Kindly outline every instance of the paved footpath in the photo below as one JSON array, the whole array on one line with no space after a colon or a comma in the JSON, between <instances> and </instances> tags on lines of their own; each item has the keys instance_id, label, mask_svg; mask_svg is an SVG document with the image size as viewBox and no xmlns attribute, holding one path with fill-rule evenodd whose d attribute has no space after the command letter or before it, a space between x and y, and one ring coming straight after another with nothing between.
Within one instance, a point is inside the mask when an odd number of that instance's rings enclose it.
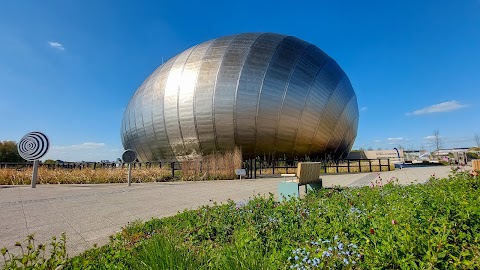
<instances>
[{"instance_id":1,"label":"paved footpath","mask_svg":"<svg viewBox=\"0 0 480 270\"><path fill-rule=\"evenodd\" d=\"M16 241L23 241L28 234L35 234L36 243L48 243L53 235L59 236L64 231L67 235L67 250L70 256L78 254L96 243L100 245L107 243L110 235L118 231L129 222L137 220L148 220L153 217L171 216L185 209L192 209L215 202L224 202L229 199L240 201L259 194L267 196L271 192L278 198L277 183L283 181L282 177L253 179L194 182L175 182L134 184L129 187L124 184L55 185L38 185L34 190L28 186L0 186L0 247L5 246L15 252L20 251L14 245ZM365 186L379 176L385 181L393 177L399 178L401 184L408 184L413 182L424 183L434 174L438 177L447 177L451 167L440 167L408 168L389 172L330 175L322 175L324 186Z\"/></svg>"}]
</instances>

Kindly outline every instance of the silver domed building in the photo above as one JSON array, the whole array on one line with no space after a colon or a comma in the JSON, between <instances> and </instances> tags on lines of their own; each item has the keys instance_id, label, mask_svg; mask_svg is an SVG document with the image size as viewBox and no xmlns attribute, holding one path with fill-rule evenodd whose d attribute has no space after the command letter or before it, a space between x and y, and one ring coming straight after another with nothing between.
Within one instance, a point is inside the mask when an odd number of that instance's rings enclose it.
<instances>
[{"instance_id":1,"label":"silver domed building","mask_svg":"<svg viewBox=\"0 0 480 270\"><path fill-rule=\"evenodd\" d=\"M192 47L177 55L159 67L145 80L132 97L124 114L121 131L122 142L125 149L132 149L137 152L140 161L175 161L241 146L244 159L258 156L281 157L327 157L338 158L346 156L354 143L357 131L359 116L356 95L347 76L335 61L316 46L295 37L272 33L244 33L210 40Z\"/></svg>"}]
</instances>

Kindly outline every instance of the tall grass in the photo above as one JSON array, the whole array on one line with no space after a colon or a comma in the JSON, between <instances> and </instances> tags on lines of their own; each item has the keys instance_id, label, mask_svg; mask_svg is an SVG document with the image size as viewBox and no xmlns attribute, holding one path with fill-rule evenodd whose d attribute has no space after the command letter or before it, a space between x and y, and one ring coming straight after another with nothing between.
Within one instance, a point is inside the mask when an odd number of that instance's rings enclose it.
<instances>
[{"instance_id":1,"label":"tall grass","mask_svg":"<svg viewBox=\"0 0 480 270\"><path fill-rule=\"evenodd\" d=\"M165 165L161 167L154 167L148 166L132 168L132 182L137 183L171 181L177 179L184 181L192 181L222 179L235 179L235 169L241 168L242 162L242 156L240 148L229 151L213 153L196 160L189 160L182 162L181 167L182 171L176 171L174 179L170 165ZM37 184L74 184L125 183L127 178L128 168L98 168L68 169L39 167ZM32 168L24 168L20 169L10 168L0 168L0 185L27 185L31 184Z\"/></svg>"},{"instance_id":2,"label":"tall grass","mask_svg":"<svg viewBox=\"0 0 480 270\"><path fill-rule=\"evenodd\" d=\"M137 252L134 257L133 262L133 269L163 269L167 270L174 269L195 269L198 262L191 252L174 244L172 240L163 235L156 235L151 238L152 240L139 247Z\"/></svg>"},{"instance_id":3,"label":"tall grass","mask_svg":"<svg viewBox=\"0 0 480 270\"><path fill-rule=\"evenodd\" d=\"M93 169L89 168L85 169L51 169L40 167L38 173L37 184L77 184L110 183L122 183L126 182L128 170L127 168L107 168ZM147 169L133 169L132 176L132 182L153 182L166 181L172 178L171 170L167 168L149 168ZM32 168L25 169L0 169L0 185L27 185L31 184Z\"/></svg>"},{"instance_id":4,"label":"tall grass","mask_svg":"<svg viewBox=\"0 0 480 270\"><path fill-rule=\"evenodd\" d=\"M204 156L202 159L187 160L182 162L181 166L182 170L181 179L185 181L211 180L218 179L235 179L235 169L238 169L242 167L242 155L241 151L238 147L231 151L219 152Z\"/></svg>"}]
</instances>

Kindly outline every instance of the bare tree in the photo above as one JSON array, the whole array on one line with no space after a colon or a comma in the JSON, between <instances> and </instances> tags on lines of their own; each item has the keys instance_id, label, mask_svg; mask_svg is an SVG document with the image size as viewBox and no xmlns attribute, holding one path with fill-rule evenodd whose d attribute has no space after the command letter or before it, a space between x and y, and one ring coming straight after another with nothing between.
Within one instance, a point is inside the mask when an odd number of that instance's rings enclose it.
<instances>
[{"instance_id":1,"label":"bare tree","mask_svg":"<svg viewBox=\"0 0 480 270\"><path fill-rule=\"evenodd\" d=\"M477 147L480 147L480 136L477 132L474 137L475 137L475 142L476 140Z\"/></svg>"},{"instance_id":2,"label":"bare tree","mask_svg":"<svg viewBox=\"0 0 480 270\"><path fill-rule=\"evenodd\" d=\"M443 141L442 137L441 137L438 129L433 131L433 139L436 151L437 151L437 157L440 157L438 156L440 148L443 146Z\"/></svg>"}]
</instances>

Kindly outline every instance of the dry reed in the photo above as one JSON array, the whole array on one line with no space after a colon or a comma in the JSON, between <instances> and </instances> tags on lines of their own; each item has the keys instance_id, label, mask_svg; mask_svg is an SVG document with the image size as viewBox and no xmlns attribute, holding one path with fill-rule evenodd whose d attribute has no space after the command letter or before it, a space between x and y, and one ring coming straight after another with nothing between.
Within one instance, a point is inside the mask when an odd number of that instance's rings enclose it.
<instances>
[{"instance_id":1,"label":"dry reed","mask_svg":"<svg viewBox=\"0 0 480 270\"><path fill-rule=\"evenodd\" d=\"M212 180L221 179L235 179L234 170L242 167L242 155L240 149L237 148L233 150L220 153L214 153L198 160L188 160L181 163L182 171L174 174L184 181ZM39 167L37 184L87 184L110 183L126 183L128 168L101 168L65 169L59 168L51 169L44 167ZM132 182L136 183L149 182L161 182L174 180L170 166L165 166L161 168L157 167L132 168ZM31 185L32 168L12 169L0 168L0 185Z\"/></svg>"},{"instance_id":2,"label":"dry reed","mask_svg":"<svg viewBox=\"0 0 480 270\"><path fill-rule=\"evenodd\" d=\"M93 169L89 168L83 169L51 169L39 167L37 184L82 184L105 183L126 183L127 175L127 168L105 168ZM32 168L27 168L23 169L0 169L0 185L27 185L31 184ZM171 174L171 170L163 168L150 168L146 169L132 169L132 182L155 182L166 181L172 178Z\"/></svg>"},{"instance_id":3,"label":"dry reed","mask_svg":"<svg viewBox=\"0 0 480 270\"><path fill-rule=\"evenodd\" d=\"M238 147L233 150L222 152L218 152L208 155L207 155L200 159L190 160L183 161L181 165L182 170L181 177L183 181L215 180L222 179L236 179L235 170L241 168L242 164L242 155L241 151Z\"/></svg>"}]
</instances>

